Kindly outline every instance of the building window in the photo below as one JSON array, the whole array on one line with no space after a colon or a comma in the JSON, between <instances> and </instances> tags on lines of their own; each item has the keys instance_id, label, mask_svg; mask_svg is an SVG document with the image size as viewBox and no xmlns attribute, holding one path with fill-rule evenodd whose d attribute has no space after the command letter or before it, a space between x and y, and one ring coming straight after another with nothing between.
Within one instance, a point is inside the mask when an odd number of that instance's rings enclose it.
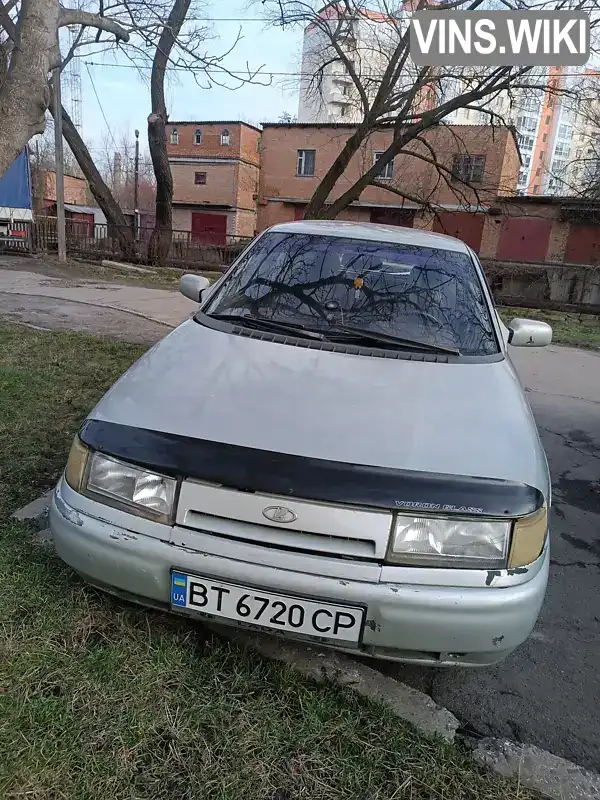
<instances>
[{"instance_id":1,"label":"building window","mask_svg":"<svg viewBox=\"0 0 600 800\"><path fill-rule=\"evenodd\" d=\"M568 157L570 149L570 145L565 142L557 142L554 152L554 157L564 157L564 158Z\"/></svg>"},{"instance_id":2,"label":"building window","mask_svg":"<svg viewBox=\"0 0 600 800\"><path fill-rule=\"evenodd\" d=\"M542 139L543 143L546 143L547 141L547 133L544 133Z\"/></svg>"},{"instance_id":3,"label":"building window","mask_svg":"<svg viewBox=\"0 0 600 800\"><path fill-rule=\"evenodd\" d=\"M549 114L545 119L545 124L548 125L550 124L551 118Z\"/></svg>"},{"instance_id":4,"label":"building window","mask_svg":"<svg viewBox=\"0 0 600 800\"><path fill-rule=\"evenodd\" d=\"M170 141L171 145L178 145L179 141L179 134L177 129L173 129L170 136Z\"/></svg>"},{"instance_id":5,"label":"building window","mask_svg":"<svg viewBox=\"0 0 600 800\"><path fill-rule=\"evenodd\" d=\"M227 129L223 129L221 133L221 145L226 146L230 145L230 135L228 130Z\"/></svg>"},{"instance_id":6,"label":"building window","mask_svg":"<svg viewBox=\"0 0 600 800\"><path fill-rule=\"evenodd\" d=\"M517 118L516 125L518 129L523 131L532 133L536 130L537 122L535 118L530 117L522 115Z\"/></svg>"},{"instance_id":7,"label":"building window","mask_svg":"<svg viewBox=\"0 0 600 800\"><path fill-rule=\"evenodd\" d=\"M462 181L468 183L482 183L484 174L485 162L485 156L455 155L453 160L452 173L453 179Z\"/></svg>"},{"instance_id":8,"label":"building window","mask_svg":"<svg viewBox=\"0 0 600 800\"><path fill-rule=\"evenodd\" d=\"M201 145L202 143L202 131L198 128L195 132L195 134L194 141L195 145Z\"/></svg>"},{"instance_id":9,"label":"building window","mask_svg":"<svg viewBox=\"0 0 600 800\"><path fill-rule=\"evenodd\" d=\"M393 159L384 166L382 170L377 176L378 179L393 179L394 163ZM378 161L384 153L382 152L374 152L374 163Z\"/></svg>"},{"instance_id":10,"label":"building window","mask_svg":"<svg viewBox=\"0 0 600 800\"><path fill-rule=\"evenodd\" d=\"M534 136L527 136L519 134L517 137L519 146L522 150L527 149L525 150L533 149L534 143Z\"/></svg>"},{"instance_id":11,"label":"building window","mask_svg":"<svg viewBox=\"0 0 600 800\"><path fill-rule=\"evenodd\" d=\"M297 176L314 176L315 172L315 158L316 150L297 150Z\"/></svg>"},{"instance_id":12,"label":"building window","mask_svg":"<svg viewBox=\"0 0 600 800\"><path fill-rule=\"evenodd\" d=\"M341 106L340 111L340 116L342 117L346 116L347 110L346 106Z\"/></svg>"},{"instance_id":13,"label":"building window","mask_svg":"<svg viewBox=\"0 0 600 800\"><path fill-rule=\"evenodd\" d=\"M204 185L206 184L207 174L206 172L195 172L195 184L198 185Z\"/></svg>"},{"instance_id":14,"label":"building window","mask_svg":"<svg viewBox=\"0 0 600 800\"><path fill-rule=\"evenodd\" d=\"M563 124L558 127L558 137L564 139L570 140L572 138L573 130L571 125Z\"/></svg>"},{"instance_id":15,"label":"building window","mask_svg":"<svg viewBox=\"0 0 600 800\"><path fill-rule=\"evenodd\" d=\"M534 185L533 188L533 194L538 194L539 192L539 185Z\"/></svg>"}]
</instances>

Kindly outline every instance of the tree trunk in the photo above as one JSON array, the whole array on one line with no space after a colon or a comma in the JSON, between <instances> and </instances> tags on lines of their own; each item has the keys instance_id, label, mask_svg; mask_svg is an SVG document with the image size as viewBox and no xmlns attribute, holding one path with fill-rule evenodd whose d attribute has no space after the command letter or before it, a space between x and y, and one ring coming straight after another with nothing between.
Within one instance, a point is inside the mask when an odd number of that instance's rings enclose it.
<instances>
[{"instance_id":1,"label":"tree trunk","mask_svg":"<svg viewBox=\"0 0 600 800\"><path fill-rule=\"evenodd\" d=\"M168 119L164 91L164 79L171 51L183 25L192 0L175 0L166 24L163 29L157 46L153 62L151 77L151 113L148 118L148 141L156 182L156 221L150 244L150 251L157 266L165 266L171 246L172 238L172 213L173 181L167 154L166 125Z\"/></svg>"},{"instance_id":2,"label":"tree trunk","mask_svg":"<svg viewBox=\"0 0 600 800\"><path fill-rule=\"evenodd\" d=\"M108 224L114 227L123 258L136 258L135 244L132 231L121 209L100 174L85 144L66 110L62 106L62 113L63 135L71 150L88 183L92 194L106 218Z\"/></svg>"},{"instance_id":3,"label":"tree trunk","mask_svg":"<svg viewBox=\"0 0 600 800\"><path fill-rule=\"evenodd\" d=\"M326 174L317 187L305 209L304 218L311 219L328 218L328 209L325 204L331 192L339 179L343 174L350 161L359 149L371 128L371 123L365 120L360 124L355 132L347 141L342 150L331 166Z\"/></svg>"},{"instance_id":4,"label":"tree trunk","mask_svg":"<svg viewBox=\"0 0 600 800\"><path fill-rule=\"evenodd\" d=\"M58 36L59 27L71 24L83 24L114 33L117 38L127 41L129 34L114 20L77 10L62 9L58 0L22 0L16 26L2 5L0 25L13 42L9 63L0 88L0 177L4 174L10 165L27 144L31 137L44 131L46 111L51 100L48 85L48 73L61 64Z\"/></svg>"},{"instance_id":5,"label":"tree trunk","mask_svg":"<svg viewBox=\"0 0 600 800\"><path fill-rule=\"evenodd\" d=\"M0 91L0 176L2 176L33 135L44 132L45 111L48 107L49 95L47 83L49 70L58 64L57 40L59 5L57 0L22 0L19 16L19 31L6 29L10 37L18 39L10 57L10 63Z\"/></svg>"}]
</instances>

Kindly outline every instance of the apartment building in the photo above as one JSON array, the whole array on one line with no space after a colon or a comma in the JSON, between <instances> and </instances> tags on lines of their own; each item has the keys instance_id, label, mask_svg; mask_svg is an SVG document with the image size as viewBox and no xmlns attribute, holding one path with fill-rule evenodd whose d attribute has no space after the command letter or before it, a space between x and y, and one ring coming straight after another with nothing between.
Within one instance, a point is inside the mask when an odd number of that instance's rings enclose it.
<instances>
[{"instance_id":1,"label":"apartment building","mask_svg":"<svg viewBox=\"0 0 600 800\"><path fill-rule=\"evenodd\" d=\"M514 134L509 129L495 130L482 126L441 126L427 131L427 141L436 153L440 164L453 174L471 182L476 189L469 189L459 182L445 181L434 166L404 154L385 166L379 181L435 205L439 212L436 218L422 210L419 202L411 202L383 188L368 186L353 204L340 215L341 219L431 228L462 238L478 250L482 240L485 212L498 196L514 194L520 165L519 156ZM262 135L258 225L259 231L277 223L302 218L307 202L356 126L342 123L295 124L264 124ZM334 199L353 184L392 142L392 129L382 128L374 133L351 161L329 198Z\"/></svg>"},{"instance_id":2,"label":"apartment building","mask_svg":"<svg viewBox=\"0 0 600 800\"><path fill-rule=\"evenodd\" d=\"M556 94L556 88L571 91L586 83L588 98L600 95L589 91L590 82L600 80L600 73L586 67L538 67L528 74L527 81L540 87L500 92L491 97L482 110L471 108L458 109L445 119L452 125L490 125L490 111L497 115L496 124L502 119L516 128L522 156L517 192L522 195L575 194L592 173L597 178L600 168L597 163L600 111L589 114L589 104L600 101L588 99L586 109L579 108L577 99ZM362 111L357 92L347 68L332 50L326 32L316 24L307 26L304 33L298 121L307 123L360 122ZM387 15L365 9L344 20L344 6L336 1L326 5L320 15L324 25L336 30L343 19L339 42L360 77L369 97L374 96L400 31L408 24L414 3L406 0L395 14L395 27ZM437 100L449 99L465 89L457 76L443 80L436 88ZM414 69L409 59L402 79L412 82ZM323 63L327 64L318 83L311 78ZM426 90L420 103L427 108L430 99Z\"/></svg>"},{"instance_id":3,"label":"apartment building","mask_svg":"<svg viewBox=\"0 0 600 800\"><path fill-rule=\"evenodd\" d=\"M586 67L551 67L534 69L527 80L540 88L498 93L485 107L516 127L522 160L517 189L519 195L566 195L576 193L590 161L589 155L596 152L594 144L599 132L596 120L600 119L598 103L594 98L598 93L594 86L600 74ZM489 122L489 113L472 109L459 109L447 119L455 125Z\"/></svg>"},{"instance_id":4,"label":"apartment building","mask_svg":"<svg viewBox=\"0 0 600 800\"><path fill-rule=\"evenodd\" d=\"M167 151L174 182L173 211L173 226L175 230L188 231L200 241L224 244L232 237L253 236L257 228L257 198L260 164L260 128L238 121L174 121L167 124Z\"/></svg>"},{"instance_id":5,"label":"apartment building","mask_svg":"<svg viewBox=\"0 0 600 800\"><path fill-rule=\"evenodd\" d=\"M319 14L323 27L313 24L308 25L304 32L298 114L298 121L308 123L357 123L362 117L362 110L359 96L347 67L342 60L337 59L324 26L336 33L337 41L347 56L369 97L374 97L378 89L381 77L398 42L399 32L409 20L411 4L409 0L396 12L395 25L391 24L389 16L380 12L364 9L345 20L343 4L333 2L325 6ZM403 77L398 79L413 82L415 69L411 62L405 66ZM312 78L320 69L325 62L321 80L317 82ZM344 24L338 32L340 21Z\"/></svg>"}]
</instances>

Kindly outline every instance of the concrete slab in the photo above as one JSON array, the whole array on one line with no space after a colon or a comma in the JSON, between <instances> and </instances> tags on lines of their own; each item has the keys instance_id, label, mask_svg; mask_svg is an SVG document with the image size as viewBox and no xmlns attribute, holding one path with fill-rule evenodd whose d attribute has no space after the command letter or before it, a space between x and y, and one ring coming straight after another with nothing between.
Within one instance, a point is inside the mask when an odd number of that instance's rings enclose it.
<instances>
[{"instance_id":1,"label":"concrete slab","mask_svg":"<svg viewBox=\"0 0 600 800\"><path fill-rule=\"evenodd\" d=\"M28 504L14 512L12 516L16 519L22 521L28 520L31 521L35 521L46 516L48 512L52 490L48 491Z\"/></svg>"}]
</instances>

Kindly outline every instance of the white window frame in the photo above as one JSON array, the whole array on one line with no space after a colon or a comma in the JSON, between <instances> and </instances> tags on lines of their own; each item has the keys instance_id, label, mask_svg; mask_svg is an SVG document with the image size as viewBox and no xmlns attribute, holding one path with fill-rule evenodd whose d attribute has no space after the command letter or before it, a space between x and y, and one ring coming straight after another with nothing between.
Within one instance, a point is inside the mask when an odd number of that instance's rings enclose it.
<instances>
[{"instance_id":1,"label":"white window frame","mask_svg":"<svg viewBox=\"0 0 600 800\"><path fill-rule=\"evenodd\" d=\"M173 145L178 145L179 143L179 134L178 129L174 128L171 132L170 137L170 144Z\"/></svg>"},{"instance_id":2,"label":"white window frame","mask_svg":"<svg viewBox=\"0 0 600 800\"><path fill-rule=\"evenodd\" d=\"M194 144L197 145L201 145L202 143L202 138L203 138L201 129L196 129L194 136Z\"/></svg>"},{"instance_id":3,"label":"white window frame","mask_svg":"<svg viewBox=\"0 0 600 800\"><path fill-rule=\"evenodd\" d=\"M314 177L316 162L316 149L297 149L297 168L296 175L304 177ZM313 172L306 172L306 153L313 153Z\"/></svg>"},{"instance_id":4,"label":"white window frame","mask_svg":"<svg viewBox=\"0 0 600 800\"><path fill-rule=\"evenodd\" d=\"M230 144L230 133L228 129L223 129L221 133L221 145L224 146L229 146Z\"/></svg>"},{"instance_id":5,"label":"white window frame","mask_svg":"<svg viewBox=\"0 0 600 800\"><path fill-rule=\"evenodd\" d=\"M392 158L383 168L382 172L376 176L378 180L390 180L393 178L394 166L394 159ZM381 158L385 151L376 151L373 155L373 165Z\"/></svg>"}]
</instances>

